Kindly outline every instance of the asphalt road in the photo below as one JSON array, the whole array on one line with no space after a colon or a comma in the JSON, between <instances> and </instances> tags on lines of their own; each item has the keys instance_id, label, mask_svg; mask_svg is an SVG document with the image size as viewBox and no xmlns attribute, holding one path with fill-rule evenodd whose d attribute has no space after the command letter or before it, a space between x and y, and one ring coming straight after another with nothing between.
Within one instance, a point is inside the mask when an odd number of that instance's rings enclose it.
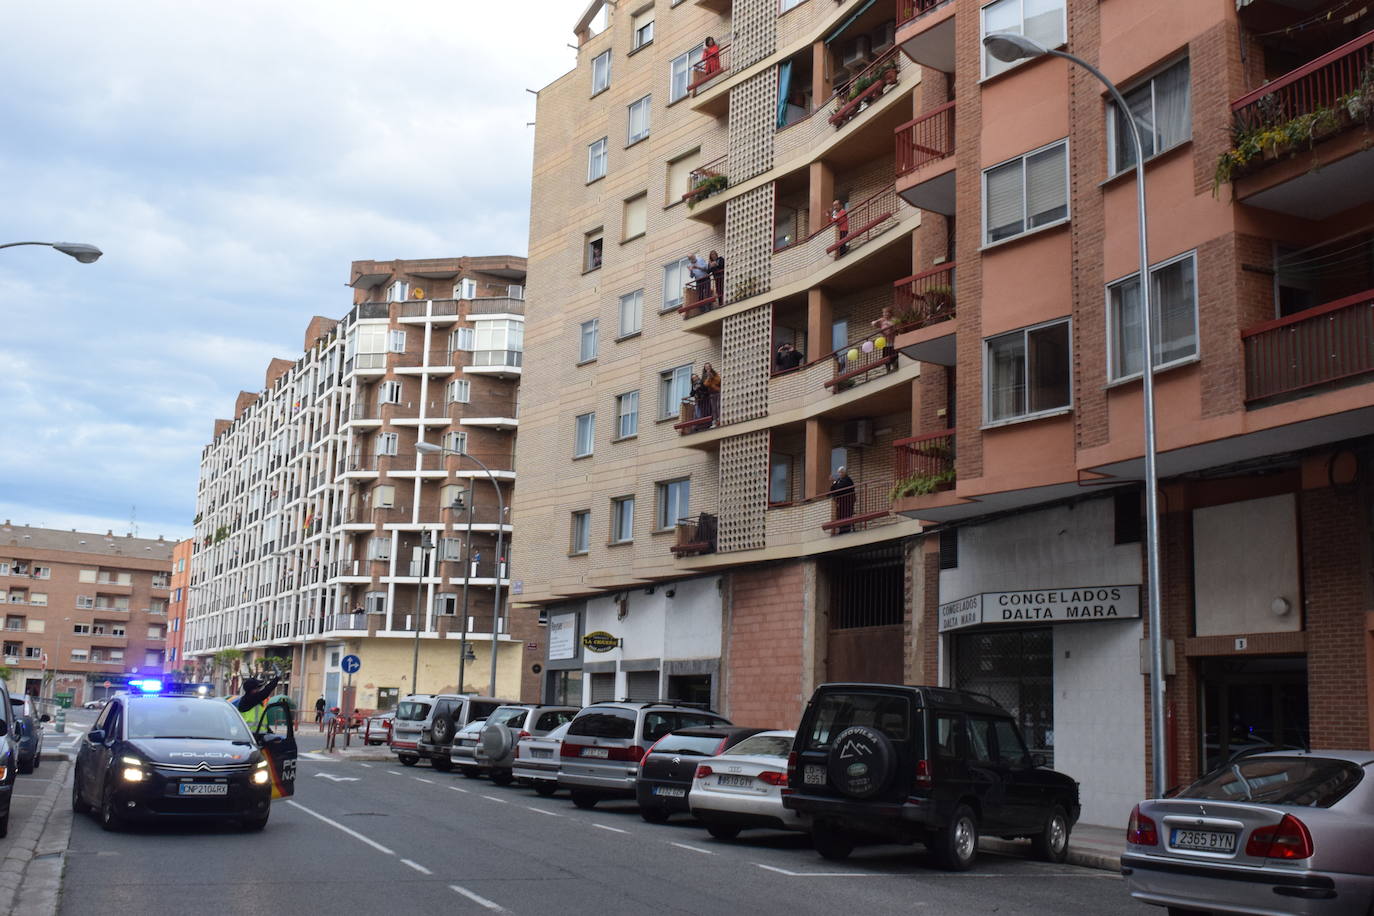
<instances>
[{"instance_id":1,"label":"asphalt road","mask_svg":"<svg viewBox=\"0 0 1374 916\"><path fill-rule=\"evenodd\" d=\"M864 847L842 864L819 859L805 836L763 831L746 832L735 842L718 842L685 816L661 827L643 822L633 803L603 803L590 812L577 809L562 795L545 800L526 790L400 764L302 759L296 798L275 804L270 825L261 834L241 834L234 826L196 823L145 826L108 835L88 816L74 821L59 912L65 916L232 914L336 913L343 914L491 913L698 914L822 914L830 916L917 911L934 914L1102 914L1159 913L1126 898L1120 878L1112 873L983 854L973 872L956 874L935 870L919 847Z\"/></svg>"}]
</instances>

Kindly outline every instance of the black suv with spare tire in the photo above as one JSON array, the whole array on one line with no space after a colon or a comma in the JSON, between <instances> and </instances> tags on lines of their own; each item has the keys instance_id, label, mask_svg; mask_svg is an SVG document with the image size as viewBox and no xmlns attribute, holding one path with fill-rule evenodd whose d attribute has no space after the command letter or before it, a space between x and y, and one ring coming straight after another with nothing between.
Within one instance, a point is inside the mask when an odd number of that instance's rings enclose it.
<instances>
[{"instance_id":1,"label":"black suv with spare tire","mask_svg":"<svg viewBox=\"0 0 1374 916\"><path fill-rule=\"evenodd\" d=\"M1029 837L1039 858L1059 863L1066 857L1069 834L1080 813L1078 785L1072 778L1047 768L1029 754L1012 715L986 695L938 687L871 684L828 684L818 687L805 709L790 758L785 806L813 817L815 848L825 858L843 859L862 842L922 842L945 868L964 871L974 864L979 834L1010 838Z\"/></svg>"}]
</instances>

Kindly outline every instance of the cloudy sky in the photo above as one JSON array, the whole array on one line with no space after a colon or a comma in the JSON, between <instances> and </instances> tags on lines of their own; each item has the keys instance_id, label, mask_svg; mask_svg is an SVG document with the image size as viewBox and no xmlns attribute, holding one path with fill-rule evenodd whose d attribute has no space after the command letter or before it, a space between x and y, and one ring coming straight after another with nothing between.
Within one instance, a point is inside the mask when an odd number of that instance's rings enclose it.
<instances>
[{"instance_id":1,"label":"cloudy sky","mask_svg":"<svg viewBox=\"0 0 1374 916\"><path fill-rule=\"evenodd\" d=\"M290 0L10 0L0 19L0 241L90 241L106 255L86 266L44 247L0 249L0 518L42 526L127 531L134 511L140 536L186 537L191 532L199 455L216 417L230 416L237 391L260 389L269 357L297 358L311 315L343 316L352 301L345 284L350 260L526 252L533 95L574 64L571 30L585 0Z\"/></svg>"}]
</instances>

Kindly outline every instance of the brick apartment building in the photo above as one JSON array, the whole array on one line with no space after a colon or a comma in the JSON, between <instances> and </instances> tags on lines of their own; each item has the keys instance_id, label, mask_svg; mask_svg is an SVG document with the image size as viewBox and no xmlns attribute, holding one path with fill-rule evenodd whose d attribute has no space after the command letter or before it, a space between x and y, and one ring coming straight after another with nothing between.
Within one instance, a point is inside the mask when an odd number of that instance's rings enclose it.
<instances>
[{"instance_id":1,"label":"brick apartment building","mask_svg":"<svg viewBox=\"0 0 1374 916\"><path fill-rule=\"evenodd\" d=\"M550 614L549 694L674 691L675 670L709 672L711 698L742 724L793 726L814 683L845 678L937 683L988 692L1017 714L1033 748L1081 781L1087 822L1118 824L1148 783L1149 717L1143 622L1141 369L1132 153L1093 76L1054 57L1003 65L983 52L984 34L1015 30L1088 59L1120 84L1148 134L1150 225L1169 678L1170 782L1183 781L1225 754L1262 742L1371 746L1370 485L1374 464L1374 156L1368 139L1374 106L1374 20L1341 2L1062 0L696 1L639 8L593 3L577 26L578 68L540 92L531 221L529 353L519 524L567 534L534 546L547 578L523 591ZM716 423L677 414L680 375L711 361L723 376ZM714 249L725 255L723 288L683 289L681 258ZM828 494L830 472L843 462L857 487L851 499ZM783 342L806 353L795 370L773 362ZM716 63L702 57L707 34L722 46ZM871 325L891 305L895 332Z\"/></svg>"},{"instance_id":2,"label":"brick apartment building","mask_svg":"<svg viewBox=\"0 0 1374 916\"><path fill-rule=\"evenodd\" d=\"M534 690L531 644L542 647L534 612L506 610L513 529L508 518L499 518L493 479L510 506L522 355L524 258L496 256L352 263L353 309L341 320L314 318L306 331L305 356L270 363L262 391L241 393L233 419L215 421L215 439L203 449L184 654L233 686L234 660L216 655L228 648L244 652L237 669L266 656L291 661L291 695L308 707L321 695L333 706L386 709L407 693L457 690L464 628L468 656L461 688L485 693L494 646L500 695L516 697ZM339 662L350 653L363 664L350 689ZM444 454L420 454L419 441L442 446Z\"/></svg>"},{"instance_id":3,"label":"brick apartment building","mask_svg":"<svg viewBox=\"0 0 1374 916\"><path fill-rule=\"evenodd\" d=\"M172 554L171 591L168 612L168 627L166 647L166 666L168 671L181 673L190 667L185 657L184 644L186 612L189 597L194 540L189 538L175 544Z\"/></svg>"},{"instance_id":4,"label":"brick apartment building","mask_svg":"<svg viewBox=\"0 0 1374 916\"><path fill-rule=\"evenodd\" d=\"M3 663L11 672L6 684L11 692L40 696L71 693L74 704L123 688L129 677L164 673L173 541L119 535L18 526L7 520L0 528L0 586L5 604Z\"/></svg>"}]
</instances>

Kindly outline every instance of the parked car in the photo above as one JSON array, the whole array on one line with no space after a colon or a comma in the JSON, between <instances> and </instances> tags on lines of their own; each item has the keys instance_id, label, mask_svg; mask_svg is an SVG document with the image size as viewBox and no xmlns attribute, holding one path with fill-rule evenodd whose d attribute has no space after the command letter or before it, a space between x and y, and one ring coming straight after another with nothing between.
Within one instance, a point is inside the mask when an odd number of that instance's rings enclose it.
<instances>
[{"instance_id":1,"label":"parked car","mask_svg":"<svg viewBox=\"0 0 1374 916\"><path fill-rule=\"evenodd\" d=\"M600 800L612 798L634 798L640 762L648 748L661 737L678 729L712 725L732 725L729 720L717 713L694 705L669 700L648 702L610 701L597 703L582 709L572 721L561 746L558 786L569 789L574 804L581 808L593 808Z\"/></svg>"},{"instance_id":2,"label":"parked car","mask_svg":"<svg viewBox=\"0 0 1374 916\"><path fill-rule=\"evenodd\" d=\"M561 746L571 721L571 720L544 735L533 735L519 739L512 764L512 775L519 784L531 786L540 796L551 796L557 792Z\"/></svg>"},{"instance_id":3,"label":"parked car","mask_svg":"<svg viewBox=\"0 0 1374 916\"><path fill-rule=\"evenodd\" d=\"M1218 912L1367 914L1374 905L1374 862L1369 855L1369 841L1374 824L1374 783L1367 773L1374 764L1374 751L1274 751L1233 759L1169 798L1144 800L1131 811L1121 869L1132 898L1169 909L1169 913Z\"/></svg>"},{"instance_id":4,"label":"parked car","mask_svg":"<svg viewBox=\"0 0 1374 916\"><path fill-rule=\"evenodd\" d=\"M787 760L792 748L795 732L788 730L758 732L715 756L696 762L694 777L687 799L691 812L703 823L710 834L717 839L734 839L743 829L762 828L808 831L811 826L809 817L783 807L782 789L787 783Z\"/></svg>"},{"instance_id":5,"label":"parked car","mask_svg":"<svg viewBox=\"0 0 1374 916\"><path fill-rule=\"evenodd\" d=\"M366 746L376 746L390 743L392 735L392 730L395 711L391 710L368 717L365 721L363 737Z\"/></svg>"},{"instance_id":6,"label":"parked car","mask_svg":"<svg viewBox=\"0 0 1374 916\"><path fill-rule=\"evenodd\" d=\"M843 860L860 842L923 842L945 868L962 871L974 865L979 834L1031 838L1037 857L1059 863L1066 858L1069 833L1081 812L1076 781L1046 767L1029 754L1012 715L986 695L938 687L838 683L818 686L803 715L789 764L786 808L813 817L813 844L823 857Z\"/></svg>"},{"instance_id":7,"label":"parked car","mask_svg":"<svg viewBox=\"0 0 1374 916\"><path fill-rule=\"evenodd\" d=\"M763 729L716 725L675 730L662 737L649 748L642 759L635 787L636 798L642 818L652 823L665 823L673 813L689 812L688 797L699 760L720 754Z\"/></svg>"},{"instance_id":8,"label":"parked car","mask_svg":"<svg viewBox=\"0 0 1374 916\"><path fill-rule=\"evenodd\" d=\"M8 689L0 682L0 838L7 836L13 792L18 770L17 761L19 753L19 738L17 731L13 706Z\"/></svg>"},{"instance_id":9,"label":"parked car","mask_svg":"<svg viewBox=\"0 0 1374 916\"><path fill-rule=\"evenodd\" d=\"M88 709L101 709L109 701L105 698L99 698L86 701L83 705L83 708Z\"/></svg>"},{"instance_id":10,"label":"parked car","mask_svg":"<svg viewBox=\"0 0 1374 916\"><path fill-rule=\"evenodd\" d=\"M451 694L438 695L409 695L399 703L393 720L392 749L403 765L413 766L421 759L428 759L437 770L446 771L451 770L450 746L457 731L474 719L486 717L497 708L510 702L500 699Z\"/></svg>"},{"instance_id":11,"label":"parked car","mask_svg":"<svg viewBox=\"0 0 1374 916\"><path fill-rule=\"evenodd\" d=\"M43 724L52 719L47 713L38 713L36 704L31 696L23 695L11 695L10 702L13 707L18 743L17 767L21 774L31 773L39 766L44 732Z\"/></svg>"},{"instance_id":12,"label":"parked car","mask_svg":"<svg viewBox=\"0 0 1374 916\"><path fill-rule=\"evenodd\" d=\"M463 775L469 778L479 777L487 767L486 763L477 761L475 755L482 731L486 723L486 719L477 719L459 729L449 748L451 766L456 766Z\"/></svg>"},{"instance_id":13,"label":"parked car","mask_svg":"<svg viewBox=\"0 0 1374 916\"><path fill-rule=\"evenodd\" d=\"M545 734L572 719L578 711L578 707L531 705L509 705L500 707L488 716L473 754L474 760L485 769L489 777L499 784L505 785L514 781L513 765L518 742L523 738Z\"/></svg>"}]
</instances>

